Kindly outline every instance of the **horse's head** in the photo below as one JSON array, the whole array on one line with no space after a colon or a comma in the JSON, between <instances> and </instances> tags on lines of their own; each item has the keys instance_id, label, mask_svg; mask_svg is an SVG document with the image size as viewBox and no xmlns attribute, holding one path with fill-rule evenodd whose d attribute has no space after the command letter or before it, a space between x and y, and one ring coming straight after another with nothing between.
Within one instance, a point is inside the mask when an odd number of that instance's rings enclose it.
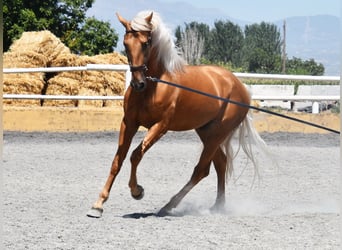
<instances>
[{"instance_id":1,"label":"horse's head","mask_svg":"<svg viewBox=\"0 0 342 250\"><path fill-rule=\"evenodd\" d=\"M150 54L151 46L151 42L152 22L153 12L146 17L130 22L126 20L117 13L117 16L119 20L125 28L126 30L123 43L124 44L128 60L132 74L131 86L134 90L139 91L143 91L146 87L146 78L145 74L148 69L146 65L148 59Z\"/></svg>"}]
</instances>

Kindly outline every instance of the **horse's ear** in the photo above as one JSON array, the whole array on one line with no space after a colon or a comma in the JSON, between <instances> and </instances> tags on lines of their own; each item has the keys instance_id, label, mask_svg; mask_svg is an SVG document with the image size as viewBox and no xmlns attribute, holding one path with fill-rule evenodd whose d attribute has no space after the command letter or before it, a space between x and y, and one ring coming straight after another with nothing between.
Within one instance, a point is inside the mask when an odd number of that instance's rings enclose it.
<instances>
[{"instance_id":1,"label":"horse's ear","mask_svg":"<svg viewBox=\"0 0 342 250\"><path fill-rule=\"evenodd\" d=\"M129 22L125 19L118 13L116 13L116 15L121 24L127 29L128 29L128 24Z\"/></svg>"},{"instance_id":2,"label":"horse's ear","mask_svg":"<svg viewBox=\"0 0 342 250\"><path fill-rule=\"evenodd\" d=\"M153 12L151 12L151 14L145 18L146 22L149 24L151 24L152 19L153 15Z\"/></svg>"}]
</instances>

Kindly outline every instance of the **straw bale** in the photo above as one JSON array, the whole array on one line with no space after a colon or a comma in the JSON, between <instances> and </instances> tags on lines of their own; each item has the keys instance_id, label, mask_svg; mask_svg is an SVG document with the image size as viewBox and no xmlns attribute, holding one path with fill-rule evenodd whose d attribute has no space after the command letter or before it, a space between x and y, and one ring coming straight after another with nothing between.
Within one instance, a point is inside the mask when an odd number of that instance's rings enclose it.
<instances>
[{"instance_id":1,"label":"straw bale","mask_svg":"<svg viewBox=\"0 0 342 250\"><path fill-rule=\"evenodd\" d=\"M123 72L107 71L97 71L102 73L103 75L103 79L101 83L106 91L105 95L123 95L125 88L125 73ZM116 52L112 53L104 54L102 54L94 56L90 58L84 58L89 61L90 59L91 63L100 64L127 64L127 57L124 56Z\"/></svg>"},{"instance_id":2,"label":"straw bale","mask_svg":"<svg viewBox=\"0 0 342 250\"><path fill-rule=\"evenodd\" d=\"M7 94L41 94L41 91L44 85L44 81L41 77L39 73L30 73L28 74L5 74L3 81L3 92ZM3 104L19 106L40 106L40 100L30 100L4 99Z\"/></svg>"},{"instance_id":3,"label":"straw bale","mask_svg":"<svg viewBox=\"0 0 342 250\"><path fill-rule=\"evenodd\" d=\"M66 71L68 72L47 73L4 74L4 93L21 94L73 95L97 95L101 96L110 95L123 95L125 87L125 72L103 71ZM84 66L88 64L127 64L127 58L117 52L92 56L79 56L71 53L69 49L55 36L49 31L41 31L37 32L24 32L20 39L16 40L11 46L9 52L4 53L4 68L50 67ZM117 101L85 101L63 100L45 100L41 103L45 106L86 106L90 105L99 107L115 105ZM41 100L5 100L5 102L10 104L19 103L32 103L35 105L40 105Z\"/></svg>"},{"instance_id":4,"label":"straw bale","mask_svg":"<svg viewBox=\"0 0 342 250\"><path fill-rule=\"evenodd\" d=\"M3 93L14 94L28 93L35 94L41 94L41 91L44 85L44 79L40 77L40 75L37 76L37 73L28 73L24 74L7 74L4 76Z\"/></svg>"},{"instance_id":5,"label":"straw bale","mask_svg":"<svg viewBox=\"0 0 342 250\"><path fill-rule=\"evenodd\" d=\"M100 96L113 95L123 95L125 86L125 74L123 71L122 73L111 71L82 71L82 80L80 84L80 95L96 95ZM118 64L127 63L127 58L117 53L106 54L93 56L80 56L78 59L81 65L91 64ZM78 106L88 106L93 104L98 107L101 106L112 106L118 103L114 101L90 101L80 100Z\"/></svg>"},{"instance_id":6,"label":"straw bale","mask_svg":"<svg viewBox=\"0 0 342 250\"><path fill-rule=\"evenodd\" d=\"M35 52L43 55L48 58L48 62L52 61L62 54L70 54L70 49L67 47L53 34L49 31L45 30L44 31L40 31L24 32L20 38L13 43L10 47L10 51L15 52Z\"/></svg>"},{"instance_id":7,"label":"straw bale","mask_svg":"<svg viewBox=\"0 0 342 250\"><path fill-rule=\"evenodd\" d=\"M116 52L111 53L103 54L93 56L94 59L100 63L115 64L128 64L127 57L123 55Z\"/></svg>"},{"instance_id":8,"label":"straw bale","mask_svg":"<svg viewBox=\"0 0 342 250\"><path fill-rule=\"evenodd\" d=\"M100 71L83 71L82 74L82 78L81 87L90 89L96 92L98 96L99 95L103 95L104 93L104 83L105 79L104 77L104 73Z\"/></svg>"},{"instance_id":9,"label":"straw bale","mask_svg":"<svg viewBox=\"0 0 342 250\"><path fill-rule=\"evenodd\" d=\"M79 95L92 96L102 96L104 95L104 91L103 80L104 82L103 72L99 71L82 71L82 80L80 83ZM88 106L103 107L103 101L101 100L79 100L78 105L78 107L86 107ZM78 60L81 64L85 65L90 64L97 64L100 62L93 57L89 56L80 56Z\"/></svg>"},{"instance_id":10,"label":"straw bale","mask_svg":"<svg viewBox=\"0 0 342 250\"><path fill-rule=\"evenodd\" d=\"M111 92L112 95L123 95L125 90L125 72L105 71L104 73L105 81L105 85L108 90L109 87L112 91ZM109 64L128 64L127 57L123 55L116 52L112 53L111 53L94 56L97 60L102 61L102 60L108 63Z\"/></svg>"},{"instance_id":11,"label":"straw bale","mask_svg":"<svg viewBox=\"0 0 342 250\"><path fill-rule=\"evenodd\" d=\"M60 56L55 60L51 62L51 67L61 67L80 66L85 66L81 64L79 60L79 56L78 56L74 54L64 54ZM80 71L66 71L62 72L56 73L57 79L54 80L59 80L61 81L60 85L63 85L63 82L67 81L68 79L80 81L82 80L82 72Z\"/></svg>"},{"instance_id":12,"label":"straw bale","mask_svg":"<svg viewBox=\"0 0 342 250\"><path fill-rule=\"evenodd\" d=\"M113 94L116 95L123 95L125 90L125 83L126 79L125 78L125 74L123 73L114 72L108 71L109 72L104 72L105 84L105 88L107 89L111 89Z\"/></svg>"},{"instance_id":13,"label":"straw bale","mask_svg":"<svg viewBox=\"0 0 342 250\"><path fill-rule=\"evenodd\" d=\"M4 67L7 68L26 68L47 67L52 59L54 59L61 53L70 53L70 50L57 38L49 31L43 31L41 32L24 32L20 39L16 40L11 46L9 52L4 53L3 59ZM42 94L43 90L45 87L45 73L24 73L19 74L4 74L4 93L13 94ZM5 100L4 104L19 105L41 105L41 100Z\"/></svg>"},{"instance_id":14,"label":"straw bale","mask_svg":"<svg viewBox=\"0 0 342 250\"><path fill-rule=\"evenodd\" d=\"M78 107L85 107L89 106L96 107L103 107L103 100L79 100L78 103ZM79 91L79 95L88 96L95 96L99 94L95 91L91 89L82 87L81 88Z\"/></svg>"},{"instance_id":15,"label":"straw bale","mask_svg":"<svg viewBox=\"0 0 342 250\"><path fill-rule=\"evenodd\" d=\"M57 74L46 82L46 90L45 94L48 95L78 95L79 86L82 79L81 74L80 72L62 72ZM71 100L45 100L42 106L77 106L77 101Z\"/></svg>"},{"instance_id":16,"label":"straw bale","mask_svg":"<svg viewBox=\"0 0 342 250\"><path fill-rule=\"evenodd\" d=\"M6 68L20 68L41 67L45 67L47 66L48 58L45 56L36 52L32 51L24 51L22 52L18 51L16 52L5 52L3 55L3 67Z\"/></svg>"},{"instance_id":17,"label":"straw bale","mask_svg":"<svg viewBox=\"0 0 342 250\"><path fill-rule=\"evenodd\" d=\"M55 59L50 62L50 66L53 67L60 67L77 66L84 66L80 60L79 59L80 56L71 53L67 54L66 53L60 55Z\"/></svg>"},{"instance_id":18,"label":"straw bale","mask_svg":"<svg viewBox=\"0 0 342 250\"><path fill-rule=\"evenodd\" d=\"M41 94L42 90L44 86L44 73L23 73L19 74L4 74L3 79L3 92L6 94ZM39 67L45 67L47 62L47 58L43 55L39 54L35 52L28 52L8 52L4 53L3 58L3 64L4 68L16 68ZM13 105L20 106L35 105L40 105L40 100L4 100L3 104Z\"/></svg>"},{"instance_id":19,"label":"straw bale","mask_svg":"<svg viewBox=\"0 0 342 250\"><path fill-rule=\"evenodd\" d=\"M57 74L46 82L46 95L78 95L78 94L82 79L82 71L66 71L64 72L55 73ZM72 54L65 54L67 53L59 55L56 59L51 62L51 67L58 67L79 66L83 66L79 59L79 56ZM43 104L45 106L69 106L73 107L77 106L77 100L45 100Z\"/></svg>"},{"instance_id":20,"label":"straw bale","mask_svg":"<svg viewBox=\"0 0 342 250\"><path fill-rule=\"evenodd\" d=\"M103 106L106 107L115 107L124 105L121 103L124 101L120 100L104 100L103 102ZM106 89L105 90L105 96L117 96L117 93L113 92L112 89L108 88Z\"/></svg>"},{"instance_id":21,"label":"straw bale","mask_svg":"<svg viewBox=\"0 0 342 250\"><path fill-rule=\"evenodd\" d=\"M63 72L60 74L58 74L52 78L48 80L47 85L46 91L46 95L78 95L80 78L78 79L74 78L75 75L68 72ZM43 106L62 106L73 107L77 106L77 100L45 100L43 104Z\"/></svg>"},{"instance_id":22,"label":"straw bale","mask_svg":"<svg viewBox=\"0 0 342 250\"><path fill-rule=\"evenodd\" d=\"M79 81L76 79L66 77L64 76L58 75L48 80L48 87L46 91L46 94L51 95L57 95L61 94L70 95L77 95L78 93L78 89Z\"/></svg>"},{"instance_id":23,"label":"straw bale","mask_svg":"<svg viewBox=\"0 0 342 250\"><path fill-rule=\"evenodd\" d=\"M121 96L124 94L125 88L125 77L124 73L121 73L108 71L104 73L105 79L104 86L105 96ZM108 107L112 106L116 106L118 105L118 101L112 100L114 101L109 100L108 101L104 101L104 106Z\"/></svg>"}]
</instances>

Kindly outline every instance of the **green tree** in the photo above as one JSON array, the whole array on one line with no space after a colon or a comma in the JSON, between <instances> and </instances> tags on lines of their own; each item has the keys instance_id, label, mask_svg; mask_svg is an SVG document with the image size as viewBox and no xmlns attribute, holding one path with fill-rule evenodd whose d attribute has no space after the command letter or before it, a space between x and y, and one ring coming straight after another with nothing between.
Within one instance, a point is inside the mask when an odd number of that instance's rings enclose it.
<instances>
[{"instance_id":1,"label":"green tree","mask_svg":"<svg viewBox=\"0 0 342 250\"><path fill-rule=\"evenodd\" d=\"M111 39L111 46L103 52L108 52L113 51L113 47L116 47L117 39L117 35L110 28L110 23L98 21L94 22L94 18L86 18L86 12L92 5L95 0L47 0L43 1L35 0L4 0L3 5L4 29L3 40L4 51L7 51L9 47L15 39L19 38L24 31L30 31L49 30L62 40L66 45L72 49L76 49L75 53L83 53L80 48L84 49L89 54L95 54L94 47L104 48L109 42L103 42L103 34L109 39L108 33L112 33ZM78 36L89 34L84 29L89 27L92 29L95 27L102 27L97 35L92 37L92 41L86 49L83 39ZM75 34L79 34L75 40ZM83 45L77 43L83 42Z\"/></svg>"},{"instance_id":2,"label":"green tree","mask_svg":"<svg viewBox=\"0 0 342 250\"><path fill-rule=\"evenodd\" d=\"M275 25L263 22L260 24L245 25L245 37L243 49L243 53L244 57L243 60L249 72L270 73L280 73L281 57L281 47L282 43L281 40L280 33Z\"/></svg>"},{"instance_id":3,"label":"green tree","mask_svg":"<svg viewBox=\"0 0 342 250\"><path fill-rule=\"evenodd\" d=\"M118 40L118 36L114 29L111 28L109 22L103 22L91 17L92 18L87 18L83 26L79 30L67 32L64 36L64 39L69 48L74 52L78 54L92 55L113 52Z\"/></svg>"},{"instance_id":4,"label":"green tree","mask_svg":"<svg viewBox=\"0 0 342 250\"><path fill-rule=\"evenodd\" d=\"M314 59L304 60L294 57L291 59L287 59L286 64L286 72L287 74L306 75L312 75L316 76L323 75L325 70L323 64L319 63L316 63Z\"/></svg>"},{"instance_id":5,"label":"green tree","mask_svg":"<svg viewBox=\"0 0 342 250\"><path fill-rule=\"evenodd\" d=\"M22 32L30 30L36 30L47 29L54 24L55 19L53 15L56 13L51 10L50 4L52 4L51 0L47 0L40 4L41 8L38 8L37 1L9 0L3 0L3 23L4 27L3 42L4 51L8 50L8 49L11 44L15 39L19 38Z\"/></svg>"},{"instance_id":6,"label":"green tree","mask_svg":"<svg viewBox=\"0 0 342 250\"><path fill-rule=\"evenodd\" d=\"M210 44L208 47L208 52L206 56L209 61L217 63L217 62L221 62L226 63L231 62L235 65L240 65L241 61L241 57L242 47L244 39L243 32L239 26L229 21L223 22L225 21L216 21L213 28L210 33Z\"/></svg>"}]
</instances>

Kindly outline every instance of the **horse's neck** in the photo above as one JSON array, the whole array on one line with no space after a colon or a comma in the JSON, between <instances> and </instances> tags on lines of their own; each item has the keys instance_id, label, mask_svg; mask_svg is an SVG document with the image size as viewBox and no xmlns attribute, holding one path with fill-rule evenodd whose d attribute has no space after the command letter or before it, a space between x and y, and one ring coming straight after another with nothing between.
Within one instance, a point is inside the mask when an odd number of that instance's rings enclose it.
<instances>
[{"instance_id":1,"label":"horse's neck","mask_svg":"<svg viewBox=\"0 0 342 250\"><path fill-rule=\"evenodd\" d=\"M148 75L152 77L158 78L162 78L161 77L165 72L166 71L164 66L163 63L157 60L157 53L153 50L152 49L149 61L147 63L148 71Z\"/></svg>"}]
</instances>

